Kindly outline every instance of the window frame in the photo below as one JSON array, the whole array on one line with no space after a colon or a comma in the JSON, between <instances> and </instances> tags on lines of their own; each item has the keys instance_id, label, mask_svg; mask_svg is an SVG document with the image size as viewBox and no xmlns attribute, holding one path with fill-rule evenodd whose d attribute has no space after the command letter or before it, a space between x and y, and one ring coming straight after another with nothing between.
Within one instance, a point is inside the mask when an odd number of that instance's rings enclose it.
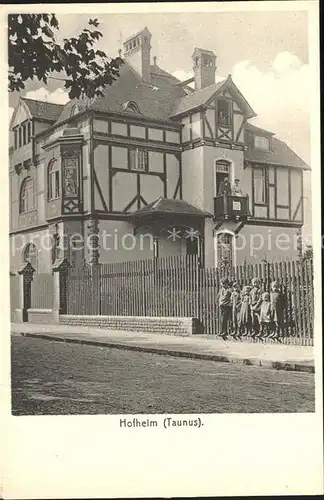
<instances>
[{"instance_id":1,"label":"window frame","mask_svg":"<svg viewBox=\"0 0 324 500\"><path fill-rule=\"evenodd\" d=\"M231 100L226 98L227 97L223 97L218 99L217 100L217 120L218 126L227 127L231 127L232 125L233 120L232 113L232 104ZM225 123L220 120L220 114L219 116L220 108L219 103L226 103L228 111L228 119L226 123Z\"/></svg>"},{"instance_id":2,"label":"window frame","mask_svg":"<svg viewBox=\"0 0 324 500\"><path fill-rule=\"evenodd\" d=\"M147 172L148 170L148 150L140 148L134 148L130 149L130 170L141 172ZM139 168L139 155L143 155L141 162L143 164L143 168ZM132 155L134 155L134 160L132 160Z\"/></svg>"},{"instance_id":3,"label":"window frame","mask_svg":"<svg viewBox=\"0 0 324 500\"><path fill-rule=\"evenodd\" d=\"M14 135L14 149L18 149L18 128L14 128L16 129L13 129Z\"/></svg>"},{"instance_id":4,"label":"window frame","mask_svg":"<svg viewBox=\"0 0 324 500\"><path fill-rule=\"evenodd\" d=\"M22 141L23 145L26 145L27 143L27 124L25 123L23 124L22 125Z\"/></svg>"},{"instance_id":5,"label":"window frame","mask_svg":"<svg viewBox=\"0 0 324 500\"><path fill-rule=\"evenodd\" d=\"M47 168L47 180L48 184L47 189L47 197L48 201L52 201L60 199L61 193L61 182L60 169L58 163L56 159L52 159L49 164Z\"/></svg>"},{"instance_id":6,"label":"window frame","mask_svg":"<svg viewBox=\"0 0 324 500\"><path fill-rule=\"evenodd\" d=\"M138 104L134 101L127 101L123 104L122 108L125 113L129 112L133 114L141 114L140 108L139 108Z\"/></svg>"},{"instance_id":7,"label":"window frame","mask_svg":"<svg viewBox=\"0 0 324 500\"><path fill-rule=\"evenodd\" d=\"M266 136L260 135L254 135L253 141L253 145L254 149L257 149L261 151L270 151L270 138ZM261 146L256 144L256 139L263 139L267 140L267 144L268 144L267 148Z\"/></svg>"},{"instance_id":8,"label":"window frame","mask_svg":"<svg viewBox=\"0 0 324 500\"><path fill-rule=\"evenodd\" d=\"M253 169L252 185L253 193L253 201L254 205L265 206L267 206L268 202L268 179L266 167L262 166L254 166ZM255 184L256 176L256 172L261 172L262 174L263 185L264 191L264 199L265 200L261 201L256 197L256 182Z\"/></svg>"},{"instance_id":9,"label":"window frame","mask_svg":"<svg viewBox=\"0 0 324 500\"><path fill-rule=\"evenodd\" d=\"M31 121L28 121L27 124L27 143L30 143L31 142L32 130L32 126Z\"/></svg>"},{"instance_id":10,"label":"window frame","mask_svg":"<svg viewBox=\"0 0 324 500\"><path fill-rule=\"evenodd\" d=\"M35 200L34 185L34 181L32 177L28 176L23 181L21 185L19 197L19 214L24 214L32 211L35 210ZM30 184L32 188L27 189L28 184ZM31 200L31 206L29 206L28 200ZM31 191L31 195L32 196L28 197L28 193L30 193Z\"/></svg>"}]
</instances>

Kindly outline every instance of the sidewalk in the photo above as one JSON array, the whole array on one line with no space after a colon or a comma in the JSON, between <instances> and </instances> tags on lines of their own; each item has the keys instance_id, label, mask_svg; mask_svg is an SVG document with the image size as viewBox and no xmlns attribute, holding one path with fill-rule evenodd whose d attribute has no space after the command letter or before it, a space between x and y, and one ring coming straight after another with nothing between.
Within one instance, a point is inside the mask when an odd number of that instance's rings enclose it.
<instances>
[{"instance_id":1,"label":"sidewalk","mask_svg":"<svg viewBox=\"0 0 324 500\"><path fill-rule=\"evenodd\" d=\"M269 368L315 373L313 347L309 347L290 345L224 341L214 337L208 338L199 336L181 337L136 332L116 331L75 326L57 325L52 324L44 325L21 323L11 323L11 334L16 335L21 335L51 340L71 342L90 345L140 351L174 356L259 366Z\"/></svg>"}]
</instances>

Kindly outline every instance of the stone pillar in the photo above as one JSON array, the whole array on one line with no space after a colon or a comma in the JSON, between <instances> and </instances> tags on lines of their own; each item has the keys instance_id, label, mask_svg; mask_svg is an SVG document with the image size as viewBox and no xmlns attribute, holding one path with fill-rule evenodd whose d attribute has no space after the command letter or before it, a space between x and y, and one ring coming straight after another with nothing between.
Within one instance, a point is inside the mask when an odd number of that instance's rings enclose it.
<instances>
[{"instance_id":1,"label":"stone pillar","mask_svg":"<svg viewBox=\"0 0 324 500\"><path fill-rule=\"evenodd\" d=\"M19 308L14 311L15 322L24 322L28 321L28 315L27 311L31 308L31 285L33 277L35 270L31 264L28 262L24 263L18 271L19 279Z\"/></svg>"},{"instance_id":2,"label":"stone pillar","mask_svg":"<svg viewBox=\"0 0 324 500\"><path fill-rule=\"evenodd\" d=\"M61 241L59 229L59 225L56 223L54 224L50 224L49 227L49 234L52 240L52 254L51 258L52 260L52 264L58 259L62 258L63 256L61 255L62 251L61 247L63 242Z\"/></svg>"},{"instance_id":3,"label":"stone pillar","mask_svg":"<svg viewBox=\"0 0 324 500\"><path fill-rule=\"evenodd\" d=\"M86 243L89 247L89 264L94 265L99 265L99 226L97 218L92 218L87 221L88 236Z\"/></svg>"},{"instance_id":4,"label":"stone pillar","mask_svg":"<svg viewBox=\"0 0 324 500\"><path fill-rule=\"evenodd\" d=\"M99 253L99 226L97 218L90 218L87 222L88 237L86 243L88 246L88 254L89 256L88 261L90 265L91 269L91 296L92 300L91 305L91 314L95 315L100 314L101 310L100 282Z\"/></svg>"},{"instance_id":5,"label":"stone pillar","mask_svg":"<svg viewBox=\"0 0 324 500\"><path fill-rule=\"evenodd\" d=\"M70 266L69 262L64 258L55 261L52 268L53 272L53 307L52 318L54 323L59 323L59 314L66 314L67 312L66 282L68 269Z\"/></svg>"}]
</instances>

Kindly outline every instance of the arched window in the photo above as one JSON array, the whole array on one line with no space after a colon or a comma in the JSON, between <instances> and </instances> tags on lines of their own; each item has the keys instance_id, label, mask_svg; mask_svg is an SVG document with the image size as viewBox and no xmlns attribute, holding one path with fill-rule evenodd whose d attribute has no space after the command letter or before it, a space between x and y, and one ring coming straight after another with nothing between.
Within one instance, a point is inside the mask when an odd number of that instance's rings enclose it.
<instances>
[{"instance_id":1,"label":"arched window","mask_svg":"<svg viewBox=\"0 0 324 500\"><path fill-rule=\"evenodd\" d=\"M23 257L24 262L28 262L31 264L35 271L37 271L37 262L38 258L37 251L37 247L32 243L28 243L24 250Z\"/></svg>"},{"instance_id":2,"label":"arched window","mask_svg":"<svg viewBox=\"0 0 324 500\"><path fill-rule=\"evenodd\" d=\"M52 200L56 199L60 197L60 175L58 162L54 159L50 163L48 167L48 200Z\"/></svg>"},{"instance_id":3,"label":"arched window","mask_svg":"<svg viewBox=\"0 0 324 500\"><path fill-rule=\"evenodd\" d=\"M123 104L123 111L125 112L129 112L139 114L140 112L140 110L137 104L133 101L129 101Z\"/></svg>"},{"instance_id":4,"label":"arched window","mask_svg":"<svg viewBox=\"0 0 324 500\"><path fill-rule=\"evenodd\" d=\"M219 196L222 192L224 185L225 180L227 177L229 184L231 181L231 164L229 161L220 159L215 162L215 186L214 193L215 191L215 196Z\"/></svg>"},{"instance_id":5,"label":"arched window","mask_svg":"<svg viewBox=\"0 0 324 500\"><path fill-rule=\"evenodd\" d=\"M20 213L24 213L34 209L34 183L32 177L28 177L23 181L20 192L19 207L19 211Z\"/></svg>"}]
</instances>

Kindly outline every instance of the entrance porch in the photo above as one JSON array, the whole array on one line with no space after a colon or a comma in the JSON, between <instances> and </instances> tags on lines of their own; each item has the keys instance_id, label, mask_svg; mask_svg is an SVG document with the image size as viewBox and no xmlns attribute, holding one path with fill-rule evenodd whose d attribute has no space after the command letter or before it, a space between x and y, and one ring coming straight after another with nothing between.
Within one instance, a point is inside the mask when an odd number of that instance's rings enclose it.
<instances>
[{"instance_id":1,"label":"entrance porch","mask_svg":"<svg viewBox=\"0 0 324 500\"><path fill-rule=\"evenodd\" d=\"M159 199L136 211L129 215L129 219L134 226L134 234L146 232L152 235L153 239L153 258L176 256L194 255L198 257L201 265L203 265L204 259L204 235L205 219L214 217L210 213L203 211L184 201L164 198Z\"/></svg>"}]
</instances>

